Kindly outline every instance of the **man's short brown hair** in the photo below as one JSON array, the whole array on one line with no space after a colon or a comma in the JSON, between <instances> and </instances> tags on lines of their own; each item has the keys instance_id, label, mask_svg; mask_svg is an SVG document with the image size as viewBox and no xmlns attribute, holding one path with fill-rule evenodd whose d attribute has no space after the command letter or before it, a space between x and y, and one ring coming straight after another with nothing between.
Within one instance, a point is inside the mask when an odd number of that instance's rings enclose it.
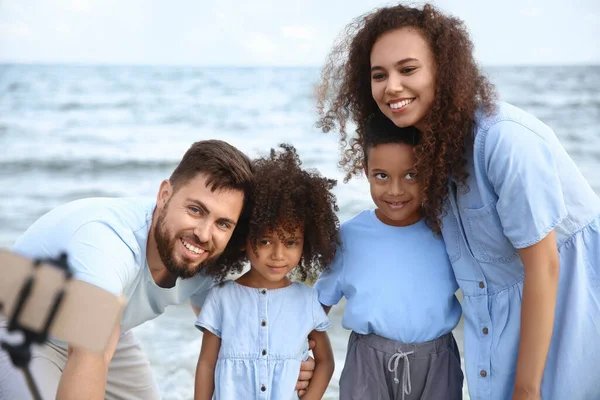
<instances>
[{"instance_id":1,"label":"man's short brown hair","mask_svg":"<svg viewBox=\"0 0 600 400\"><path fill-rule=\"evenodd\" d=\"M242 190L248 196L248 188L252 187L253 178L251 162L248 157L232 145L220 140L204 140L193 143L169 178L171 185L177 190L199 174L204 174L207 178L207 185L212 191L224 189Z\"/></svg>"}]
</instances>

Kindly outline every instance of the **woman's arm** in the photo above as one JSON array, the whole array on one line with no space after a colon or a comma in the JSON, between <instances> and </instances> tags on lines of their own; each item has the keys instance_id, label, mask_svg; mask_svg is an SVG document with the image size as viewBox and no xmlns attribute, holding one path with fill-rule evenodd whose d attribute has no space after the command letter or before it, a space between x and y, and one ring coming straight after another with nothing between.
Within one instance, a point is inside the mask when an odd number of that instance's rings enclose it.
<instances>
[{"instance_id":1,"label":"woman's arm","mask_svg":"<svg viewBox=\"0 0 600 400\"><path fill-rule=\"evenodd\" d=\"M333 352L329 338L326 332L324 332L313 330L309 335L309 339L315 341L315 347L312 349L315 361L315 367L313 376L307 389L301 400L321 400L333 375L335 365Z\"/></svg>"},{"instance_id":2,"label":"woman's arm","mask_svg":"<svg viewBox=\"0 0 600 400\"><path fill-rule=\"evenodd\" d=\"M537 400L541 398L540 389L553 329L559 274L559 258L554 231L551 231L546 237L536 244L519 250L519 254L524 266L525 274L521 312L521 323L520 338L513 400Z\"/></svg>"},{"instance_id":3,"label":"woman's arm","mask_svg":"<svg viewBox=\"0 0 600 400\"><path fill-rule=\"evenodd\" d=\"M201 349L196 371L194 400L211 400L214 392L214 374L221 343L221 339L217 336L207 330L204 330Z\"/></svg>"}]
</instances>

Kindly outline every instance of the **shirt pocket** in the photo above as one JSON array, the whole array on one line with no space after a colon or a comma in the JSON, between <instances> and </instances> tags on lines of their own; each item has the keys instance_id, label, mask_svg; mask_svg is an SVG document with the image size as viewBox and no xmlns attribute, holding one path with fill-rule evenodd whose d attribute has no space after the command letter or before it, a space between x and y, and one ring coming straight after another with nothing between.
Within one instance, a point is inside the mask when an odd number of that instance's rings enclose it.
<instances>
[{"instance_id":1,"label":"shirt pocket","mask_svg":"<svg viewBox=\"0 0 600 400\"><path fill-rule=\"evenodd\" d=\"M474 257L478 262L493 263L508 263L514 260L518 255L517 251L507 237L504 235L502 225L498 214L496 210L496 203L492 201L480 208L476 209L465 208L462 210L465 217L466 239Z\"/></svg>"}]
</instances>

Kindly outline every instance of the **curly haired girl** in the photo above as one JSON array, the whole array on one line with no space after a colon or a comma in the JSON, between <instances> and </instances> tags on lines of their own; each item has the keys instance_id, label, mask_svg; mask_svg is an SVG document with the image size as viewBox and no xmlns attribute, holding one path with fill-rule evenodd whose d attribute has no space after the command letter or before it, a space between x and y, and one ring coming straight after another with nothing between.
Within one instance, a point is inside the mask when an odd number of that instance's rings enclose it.
<instances>
[{"instance_id":1,"label":"curly haired girl","mask_svg":"<svg viewBox=\"0 0 600 400\"><path fill-rule=\"evenodd\" d=\"M303 170L294 146L283 144L279 153L272 149L269 156L254 161L255 181L247 242L245 246L246 256L237 261L250 261L250 270L236 281L228 281L211 289L195 325L204 332L196 376L196 399L289 399L298 397L295 387L302 361L308 358L308 338L315 342L312 349L316 365L312 379L302 399L321 399L333 374L334 364L332 349L326 331L330 324L318 300L314 289L301 283L291 281L289 274L293 271L301 280L314 279L332 260L336 253L339 226L335 198L331 191L336 181L324 178L318 172ZM238 269L240 264L235 264L231 269ZM222 277L227 270L220 273L214 272Z\"/></svg>"},{"instance_id":2,"label":"curly haired girl","mask_svg":"<svg viewBox=\"0 0 600 400\"><path fill-rule=\"evenodd\" d=\"M323 130L338 129L346 149L342 163L351 175L362 169L360 145L367 119L374 114L384 115L399 127L415 126L422 134L422 144L416 147L416 177L420 181L424 198L423 211L430 228L442 234L459 286L464 296L466 374L471 399L590 399L600 397L598 322L600 318L600 200L570 158L551 129L533 116L511 105L495 101L494 88L480 71L474 59L472 42L462 21L439 11L429 4L419 8L401 5L376 10L355 20L332 52L324 69L319 91L321 118L319 123ZM357 124L357 137L348 142L346 127L349 117Z\"/></svg>"}]
</instances>

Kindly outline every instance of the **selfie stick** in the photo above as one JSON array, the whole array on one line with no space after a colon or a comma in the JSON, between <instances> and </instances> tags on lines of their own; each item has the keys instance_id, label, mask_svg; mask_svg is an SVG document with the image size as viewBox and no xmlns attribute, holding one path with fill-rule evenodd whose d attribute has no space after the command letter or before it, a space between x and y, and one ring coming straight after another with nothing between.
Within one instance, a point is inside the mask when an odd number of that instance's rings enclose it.
<instances>
[{"instance_id":1,"label":"selfie stick","mask_svg":"<svg viewBox=\"0 0 600 400\"><path fill-rule=\"evenodd\" d=\"M22 311L30 295L34 282L33 273L26 281L22 287L17 298L14 312L10 319L8 329L9 332L16 331L22 332L24 337L22 343L15 345L5 342L1 343L2 347L10 356L11 360L15 367L20 368L24 373L30 392L35 400L43 400L36 385L30 370L29 365L31 358L31 345L35 343L42 344L48 339L48 332L51 327L64 296L64 289L58 292L55 297L54 302L46 319L42 330L38 332L34 331L23 326L18 322ZM65 282L71 279L72 275L67 262L67 253L61 253L58 258L42 259L35 259L33 264L35 268L43 263L53 265L64 271L65 277ZM2 304L0 304L0 311L2 308Z\"/></svg>"}]
</instances>

